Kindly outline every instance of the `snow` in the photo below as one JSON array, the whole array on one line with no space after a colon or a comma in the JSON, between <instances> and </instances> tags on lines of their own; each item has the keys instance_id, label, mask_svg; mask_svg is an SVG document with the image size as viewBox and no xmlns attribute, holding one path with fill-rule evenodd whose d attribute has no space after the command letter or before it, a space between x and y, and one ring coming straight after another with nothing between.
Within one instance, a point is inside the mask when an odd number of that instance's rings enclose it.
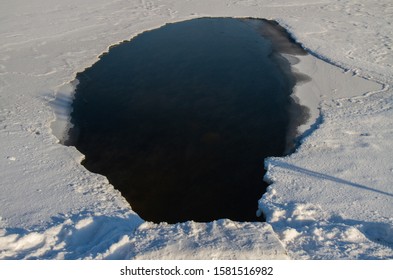
<instances>
[{"instance_id":1,"label":"snow","mask_svg":"<svg viewBox=\"0 0 393 280\"><path fill-rule=\"evenodd\" d=\"M349 70L344 70L314 57L310 54L305 56L295 56L299 62L292 63L292 70L302 76L306 75L306 80L298 82L294 90L293 96L295 96L298 103L308 108L310 116L306 122L298 127L298 134L304 137L310 132L314 130L313 125L317 123L320 116L321 107L334 106L341 106L341 102L346 99L356 97L360 93L363 95L370 95L378 92L382 89L382 85L374 81L368 80L358 76Z\"/></svg>"},{"instance_id":2,"label":"snow","mask_svg":"<svg viewBox=\"0 0 393 280\"><path fill-rule=\"evenodd\" d=\"M193 259L393 259L393 191L391 183L393 179L392 81L393 73L392 39L393 5L391 1L363 0L264 0L181 1L177 0L32 0L1 0L0 24L0 259L117 259L122 258ZM268 159L265 164L268 171L265 179L272 183L258 205L267 217L267 223L242 223L225 220L202 223L188 222L174 225L143 222L104 176L90 173L79 164L84 157L74 148L61 145L58 139L66 128L72 92L71 82L77 73L90 66L112 45L131 38L141 32L174 22L204 16L253 17L275 19L289 31L295 39L314 55L333 65L305 56L293 67L313 78L310 82L299 85L294 93L301 103L310 107L312 119L299 130L303 135L302 144L294 154L285 157ZM56 127L50 124L57 118Z\"/></svg>"}]
</instances>

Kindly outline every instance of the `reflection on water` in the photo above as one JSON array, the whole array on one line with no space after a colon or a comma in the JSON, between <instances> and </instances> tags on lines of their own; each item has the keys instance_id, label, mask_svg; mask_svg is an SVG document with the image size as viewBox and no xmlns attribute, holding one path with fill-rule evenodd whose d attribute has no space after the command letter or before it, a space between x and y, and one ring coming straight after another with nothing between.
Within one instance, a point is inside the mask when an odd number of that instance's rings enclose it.
<instances>
[{"instance_id":1,"label":"reflection on water","mask_svg":"<svg viewBox=\"0 0 393 280\"><path fill-rule=\"evenodd\" d=\"M149 221L174 223L188 220L209 221L221 218L228 218L239 221L256 221L257 202L265 190L263 163L266 156L280 156L284 153L289 119L288 109L293 82L274 58L270 42L247 23L234 19L210 19L204 18L165 26L159 29L143 33L132 40L115 46L94 65L76 77L79 81L73 105L72 121L75 126L71 131L72 142L86 157L83 165L91 171L105 175L129 202L134 210L143 218Z\"/></svg>"}]
</instances>

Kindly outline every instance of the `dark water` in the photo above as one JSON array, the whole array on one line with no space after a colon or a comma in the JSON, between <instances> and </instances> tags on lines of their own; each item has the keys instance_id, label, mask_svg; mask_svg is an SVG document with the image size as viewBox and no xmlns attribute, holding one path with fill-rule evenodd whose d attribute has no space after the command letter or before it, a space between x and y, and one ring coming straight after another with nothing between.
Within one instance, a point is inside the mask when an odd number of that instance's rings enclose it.
<instances>
[{"instance_id":1,"label":"dark water","mask_svg":"<svg viewBox=\"0 0 393 280\"><path fill-rule=\"evenodd\" d=\"M132 40L115 46L94 65L76 76L79 81L73 105L72 122L75 126L70 132L72 144L86 156L83 165L91 171L105 175L129 202L134 210L143 218L149 221L174 223L187 220L210 221L221 218L228 218L239 221L256 221L257 202L265 190L263 162L265 157L282 155L286 147L286 134L289 123L289 98L294 82L284 71L287 66L278 64L273 55L270 41L266 39L245 21L233 19L209 19L205 18L167 25L159 29L143 33Z\"/></svg>"}]
</instances>

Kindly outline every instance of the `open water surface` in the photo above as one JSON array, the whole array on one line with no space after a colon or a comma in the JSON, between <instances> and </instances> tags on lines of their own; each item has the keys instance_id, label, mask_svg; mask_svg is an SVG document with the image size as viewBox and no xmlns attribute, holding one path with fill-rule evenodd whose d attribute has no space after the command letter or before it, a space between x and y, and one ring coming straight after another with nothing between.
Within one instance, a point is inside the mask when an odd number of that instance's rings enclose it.
<instances>
[{"instance_id":1,"label":"open water surface","mask_svg":"<svg viewBox=\"0 0 393 280\"><path fill-rule=\"evenodd\" d=\"M115 46L96 63L77 76L78 82L74 100L69 144L76 146L86 157L82 164L91 171L105 175L129 202L132 207L143 219L155 222L210 221L222 218L227 218L238 221L256 221L257 202L265 191L267 184L263 182L264 169L263 164L265 158L271 156L282 156L286 148L288 127L290 122L289 106L294 80L288 73L289 66L277 60L270 41L245 20L226 18L203 18L169 25L139 35L130 41Z\"/></svg>"}]
</instances>

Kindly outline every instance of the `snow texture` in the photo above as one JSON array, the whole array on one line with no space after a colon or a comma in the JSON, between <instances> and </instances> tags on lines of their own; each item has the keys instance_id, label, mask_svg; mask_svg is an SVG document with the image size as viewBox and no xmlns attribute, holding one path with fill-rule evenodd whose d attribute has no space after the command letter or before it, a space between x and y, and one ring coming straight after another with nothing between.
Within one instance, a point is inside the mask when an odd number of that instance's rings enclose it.
<instances>
[{"instance_id":1,"label":"snow texture","mask_svg":"<svg viewBox=\"0 0 393 280\"><path fill-rule=\"evenodd\" d=\"M393 2L386 0L267 0L263 1L251 0L66 0L1 0L0 18L0 259L144 259L148 258L167 259L384 259L393 258L393 150L393 112L392 108L393 58ZM265 179L273 184L259 202L259 213L266 215L267 223L243 223L221 220L208 223L154 224L142 221L104 176L88 172L80 163L83 157L75 148L62 146L59 141L67 124L72 96L72 83L77 73L90 66L112 45L131 38L142 32L165 24L204 16L245 17L275 19L290 32L293 37L322 62L310 56L299 57L300 62L292 67L313 79L296 87L295 94L301 103L310 107L312 118L300 130L303 136L301 146L291 156L267 159L265 165L268 171Z\"/></svg>"}]
</instances>

